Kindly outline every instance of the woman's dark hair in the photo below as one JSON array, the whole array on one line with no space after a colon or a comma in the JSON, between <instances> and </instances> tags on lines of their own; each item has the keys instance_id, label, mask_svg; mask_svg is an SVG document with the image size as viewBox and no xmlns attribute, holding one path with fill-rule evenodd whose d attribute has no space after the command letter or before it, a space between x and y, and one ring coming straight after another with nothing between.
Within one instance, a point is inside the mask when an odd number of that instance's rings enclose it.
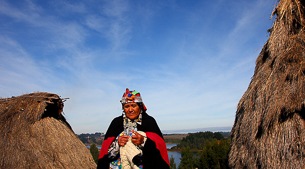
<instances>
[{"instance_id":1,"label":"woman's dark hair","mask_svg":"<svg viewBox=\"0 0 305 169\"><path fill-rule=\"evenodd\" d=\"M142 111L142 112L146 112L145 107L144 109L144 104L142 102L138 102L140 103L137 103L140 108Z\"/></svg>"}]
</instances>

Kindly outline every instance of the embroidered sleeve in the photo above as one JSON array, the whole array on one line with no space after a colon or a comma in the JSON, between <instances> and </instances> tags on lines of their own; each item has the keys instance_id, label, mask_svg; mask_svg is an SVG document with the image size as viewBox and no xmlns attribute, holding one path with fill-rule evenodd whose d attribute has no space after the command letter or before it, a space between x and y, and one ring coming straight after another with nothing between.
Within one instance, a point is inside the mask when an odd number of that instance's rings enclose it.
<instances>
[{"instance_id":1,"label":"embroidered sleeve","mask_svg":"<svg viewBox=\"0 0 305 169\"><path fill-rule=\"evenodd\" d=\"M116 137L115 142L114 140L108 150L108 156L110 159L114 159L118 157L119 151L118 137Z\"/></svg>"}]
</instances>

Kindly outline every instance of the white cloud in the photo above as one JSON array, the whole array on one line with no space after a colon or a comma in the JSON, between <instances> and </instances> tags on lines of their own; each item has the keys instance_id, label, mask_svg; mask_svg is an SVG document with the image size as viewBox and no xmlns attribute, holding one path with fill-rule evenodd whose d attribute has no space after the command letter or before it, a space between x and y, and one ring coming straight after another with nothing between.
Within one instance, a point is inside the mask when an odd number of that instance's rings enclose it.
<instances>
[{"instance_id":1,"label":"white cloud","mask_svg":"<svg viewBox=\"0 0 305 169\"><path fill-rule=\"evenodd\" d=\"M217 12L207 18L197 18L193 16L201 16L202 9L181 12L183 7L177 2L172 6L163 1L152 4L141 1L145 12L141 13L140 5L133 2L121 1L107 1L93 4L79 2L75 4L52 2L53 8L58 6L52 15L48 9L35 3L24 5L22 9L12 3L0 2L0 18L8 17L13 21L6 27L12 29L11 33L0 37L0 90L1 98L36 91L49 91L70 98L65 103L64 111L68 120L76 133L101 131L105 132L112 118L121 114L121 109L119 101L126 87L140 91L148 108L148 113L154 116L163 130L193 128L215 127L221 125L233 125L237 103L250 81L252 75L256 57L266 37L256 34L262 29L266 29L267 21L255 26L250 22L260 16L251 13L257 11L266 10L263 5L254 6L252 12L246 12L234 19L236 25L230 23L228 27L217 34L213 28L217 28L218 22L214 22ZM174 25L167 24L161 17L169 17L175 15L170 20ZM24 30L15 32L20 24ZM181 23L173 22L177 17ZM176 13L165 13L181 10ZM154 32L157 27L160 32ZM221 8L221 3L216 6Z\"/></svg>"}]
</instances>

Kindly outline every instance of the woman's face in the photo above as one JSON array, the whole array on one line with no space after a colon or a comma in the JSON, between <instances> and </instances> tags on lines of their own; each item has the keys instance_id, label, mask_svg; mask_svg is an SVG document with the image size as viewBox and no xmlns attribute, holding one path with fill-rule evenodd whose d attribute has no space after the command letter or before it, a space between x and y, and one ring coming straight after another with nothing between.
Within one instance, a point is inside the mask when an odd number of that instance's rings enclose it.
<instances>
[{"instance_id":1,"label":"woman's face","mask_svg":"<svg viewBox=\"0 0 305 169\"><path fill-rule=\"evenodd\" d=\"M127 103L123 105L123 109L127 118L131 119L129 120L133 120L137 119L141 111L140 108L137 103Z\"/></svg>"}]
</instances>

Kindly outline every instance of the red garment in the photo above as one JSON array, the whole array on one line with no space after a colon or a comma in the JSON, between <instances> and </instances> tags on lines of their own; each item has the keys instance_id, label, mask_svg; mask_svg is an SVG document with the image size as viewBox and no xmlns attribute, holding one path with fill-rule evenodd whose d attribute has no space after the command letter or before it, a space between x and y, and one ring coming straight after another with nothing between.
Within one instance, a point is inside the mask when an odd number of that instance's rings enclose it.
<instances>
[{"instance_id":1,"label":"red garment","mask_svg":"<svg viewBox=\"0 0 305 169\"><path fill-rule=\"evenodd\" d=\"M143 160L143 169L169 169L170 165L166 147L166 145L161 132L154 118L150 116L145 112L142 115L142 124L137 124L137 129L146 133L147 139L144 146L142 150L143 154L142 158ZM109 169L109 165L112 159L108 158L108 150L111 144L115 139L123 130L123 116L120 116L113 119L106 133L104 140L102 144L102 148L100 152L97 169Z\"/></svg>"}]
</instances>

